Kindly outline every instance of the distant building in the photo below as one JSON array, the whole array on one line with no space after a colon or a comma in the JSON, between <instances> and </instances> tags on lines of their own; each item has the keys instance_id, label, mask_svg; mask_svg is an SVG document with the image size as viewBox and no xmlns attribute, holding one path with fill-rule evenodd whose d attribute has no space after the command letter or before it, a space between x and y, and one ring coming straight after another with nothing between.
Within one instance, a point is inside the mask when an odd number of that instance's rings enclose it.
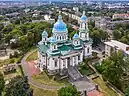
<instances>
[{"instance_id":1,"label":"distant building","mask_svg":"<svg viewBox=\"0 0 129 96\"><path fill-rule=\"evenodd\" d=\"M112 19L129 19L129 13L125 13L121 14L114 14L112 17Z\"/></svg>"},{"instance_id":2,"label":"distant building","mask_svg":"<svg viewBox=\"0 0 129 96\"><path fill-rule=\"evenodd\" d=\"M116 24L125 24L129 23L129 20L119 20L113 21L111 17L95 17L93 16L89 18L89 22L90 20L95 21L95 27L99 28L103 30L111 29L109 30L111 30L115 28L116 26Z\"/></svg>"},{"instance_id":3,"label":"distant building","mask_svg":"<svg viewBox=\"0 0 129 96\"><path fill-rule=\"evenodd\" d=\"M103 30L106 30L107 26L107 20L104 18L101 19L97 21L95 21L95 27L99 28Z\"/></svg>"},{"instance_id":4,"label":"distant building","mask_svg":"<svg viewBox=\"0 0 129 96\"><path fill-rule=\"evenodd\" d=\"M1 23L5 24L3 25L6 26L10 24L10 21L5 21Z\"/></svg>"},{"instance_id":5,"label":"distant building","mask_svg":"<svg viewBox=\"0 0 129 96\"><path fill-rule=\"evenodd\" d=\"M34 10L32 17L38 17L40 15L41 11Z\"/></svg>"},{"instance_id":6,"label":"distant building","mask_svg":"<svg viewBox=\"0 0 129 96\"><path fill-rule=\"evenodd\" d=\"M80 20L80 17L74 14L66 12L62 12L62 14L66 15L70 18L74 19L78 21L79 24Z\"/></svg>"},{"instance_id":7,"label":"distant building","mask_svg":"<svg viewBox=\"0 0 129 96\"><path fill-rule=\"evenodd\" d=\"M45 21L52 24L55 23L55 19L52 19L50 15L45 15L44 17Z\"/></svg>"},{"instance_id":8,"label":"distant building","mask_svg":"<svg viewBox=\"0 0 129 96\"><path fill-rule=\"evenodd\" d=\"M3 72L6 73L14 71L16 71L16 64L5 64L7 65L3 65Z\"/></svg>"},{"instance_id":9,"label":"distant building","mask_svg":"<svg viewBox=\"0 0 129 96\"><path fill-rule=\"evenodd\" d=\"M20 13L16 12L8 14L5 15L10 18L15 17L20 15Z\"/></svg>"},{"instance_id":10,"label":"distant building","mask_svg":"<svg viewBox=\"0 0 129 96\"><path fill-rule=\"evenodd\" d=\"M94 17L94 16L89 17L89 21L95 21L95 27L102 29L102 30L105 30L111 26L109 26L110 24L109 23L111 21L111 18L110 17ZM108 24L109 24L109 25Z\"/></svg>"},{"instance_id":11,"label":"distant building","mask_svg":"<svg viewBox=\"0 0 129 96\"><path fill-rule=\"evenodd\" d=\"M77 7L73 7L73 9L76 13L77 15L79 11L79 8Z\"/></svg>"},{"instance_id":12,"label":"distant building","mask_svg":"<svg viewBox=\"0 0 129 96\"><path fill-rule=\"evenodd\" d=\"M27 13L31 10L29 9L25 9L24 12Z\"/></svg>"},{"instance_id":13,"label":"distant building","mask_svg":"<svg viewBox=\"0 0 129 96\"><path fill-rule=\"evenodd\" d=\"M104 42L105 44L105 54L108 56L110 56L112 52L116 51L121 50L126 54L124 55L129 55L129 45L123 43L115 40L110 40L112 41Z\"/></svg>"}]
</instances>

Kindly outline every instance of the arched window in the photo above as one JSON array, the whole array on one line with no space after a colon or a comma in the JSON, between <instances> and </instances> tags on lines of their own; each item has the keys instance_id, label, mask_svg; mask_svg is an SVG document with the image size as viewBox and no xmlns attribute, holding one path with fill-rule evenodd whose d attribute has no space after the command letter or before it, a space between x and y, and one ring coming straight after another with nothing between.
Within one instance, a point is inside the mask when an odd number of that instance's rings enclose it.
<instances>
[{"instance_id":1,"label":"arched window","mask_svg":"<svg viewBox=\"0 0 129 96\"><path fill-rule=\"evenodd\" d=\"M55 67L57 67L57 60L55 60Z\"/></svg>"},{"instance_id":2,"label":"arched window","mask_svg":"<svg viewBox=\"0 0 129 96\"><path fill-rule=\"evenodd\" d=\"M87 29L87 25L86 23L85 29Z\"/></svg>"},{"instance_id":3,"label":"arched window","mask_svg":"<svg viewBox=\"0 0 129 96\"><path fill-rule=\"evenodd\" d=\"M84 24L83 22L82 27L85 28L85 23Z\"/></svg>"},{"instance_id":4,"label":"arched window","mask_svg":"<svg viewBox=\"0 0 129 96\"><path fill-rule=\"evenodd\" d=\"M61 41L61 37L60 35L60 39Z\"/></svg>"},{"instance_id":5,"label":"arched window","mask_svg":"<svg viewBox=\"0 0 129 96\"><path fill-rule=\"evenodd\" d=\"M54 45L54 49L56 49L56 45Z\"/></svg>"},{"instance_id":6,"label":"arched window","mask_svg":"<svg viewBox=\"0 0 129 96\"><path fill-rule=\"evenodd\" d=\"M87 51L88 54L90 50L90 49L88 46Z\"/></svg>"},{"instance_id":7,"label":"arched window","mask_svg":"<svg viewBox=\"0 0 129 96\"><path fill-rule=\"evenodd\" d=\"M77 43L78 45L78 40Z\"/></svg>"},{"instance_id":8,"label":"arched window","mask_svg":"<svg viewBox=\"0 0 129 96\"><path fill-rule=\"evenodd\" d=\"M67 39L65 34L64 37L66 39Z\"/></svg>"},{"instance_id":9,"label":"arched window","mask_svg":"<svg viewBox=\"0 0 129 96\"><path fill-rule=\"evenodd\" d=\"M57 35L57 39L58 41L58 37Z\"/></svg>"},{"instance_id":10,"label":"arched window","mask_svg":"<svg viewBox=\"0 0 129 96\"><path fill-rule=\"evenodd\" d=\"M78 60L80 60L80 55L78 55Z\"/></svg>"}]
</instances>

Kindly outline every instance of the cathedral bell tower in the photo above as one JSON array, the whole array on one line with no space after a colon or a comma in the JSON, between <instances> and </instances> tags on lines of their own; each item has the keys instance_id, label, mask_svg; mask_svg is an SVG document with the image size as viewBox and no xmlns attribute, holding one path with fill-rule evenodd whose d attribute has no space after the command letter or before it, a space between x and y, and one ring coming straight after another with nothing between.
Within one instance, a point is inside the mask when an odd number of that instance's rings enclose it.
<instances>
[{"instance_id":1,"label":"cathedral bell tower","mask_svg":"<svg viewBox=\"0 0 129 96\"><path fill-rule=\"evenodd\" d=\"M83 14L80 19L80 25L79 32L79 36L81 40L86 41L86 40L89 41L89 33L88 24L88 20L85 14L85 11L83 11Z\"/></svg>"},{"instance_id":2,"label":"cathedral bell tower","mask_svg":"<svg viewBox=\"0 0 129 96\"><path fill-rule=\"evenodd\" d=\"M45 45L47 45L48 34L45 29L42 33L42 43Z\"/></svg>"}]
</instances>

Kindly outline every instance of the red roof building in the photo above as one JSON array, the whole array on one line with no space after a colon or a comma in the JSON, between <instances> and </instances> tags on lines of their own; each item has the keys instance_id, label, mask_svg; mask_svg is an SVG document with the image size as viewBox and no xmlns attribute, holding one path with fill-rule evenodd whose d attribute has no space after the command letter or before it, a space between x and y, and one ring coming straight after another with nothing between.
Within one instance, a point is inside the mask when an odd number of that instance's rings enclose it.
<instances>
[{"instance_id":1,"label":"red roof building","mask_svg":"<svg viewBox=\"0 0 129 96\"><path fill-rule=\"evenodd\" d=\"M129 19L129 13L124 13L122 14L115 14L113 15L113 19L119 19L117 18L122 19Z\"/></svg>"}]
</instances>

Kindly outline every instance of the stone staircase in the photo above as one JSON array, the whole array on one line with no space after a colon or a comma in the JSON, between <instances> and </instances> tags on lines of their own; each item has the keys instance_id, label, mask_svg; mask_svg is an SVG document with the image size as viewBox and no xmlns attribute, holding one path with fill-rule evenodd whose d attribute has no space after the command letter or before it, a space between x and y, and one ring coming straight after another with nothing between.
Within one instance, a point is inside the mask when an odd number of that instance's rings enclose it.
<instances>
[{"instance_id":1,"label":"stone staircase","mask_svg":"<svg viewBox=\"0 0 129 96\"><path fill-rule=\"evenodd\" d=\"M83 78L83 76L78 70L75 66L70 66L68 69L68 75L70 76L73 81L76 81L84 79Z\"/></svg>"}]
</instances>

